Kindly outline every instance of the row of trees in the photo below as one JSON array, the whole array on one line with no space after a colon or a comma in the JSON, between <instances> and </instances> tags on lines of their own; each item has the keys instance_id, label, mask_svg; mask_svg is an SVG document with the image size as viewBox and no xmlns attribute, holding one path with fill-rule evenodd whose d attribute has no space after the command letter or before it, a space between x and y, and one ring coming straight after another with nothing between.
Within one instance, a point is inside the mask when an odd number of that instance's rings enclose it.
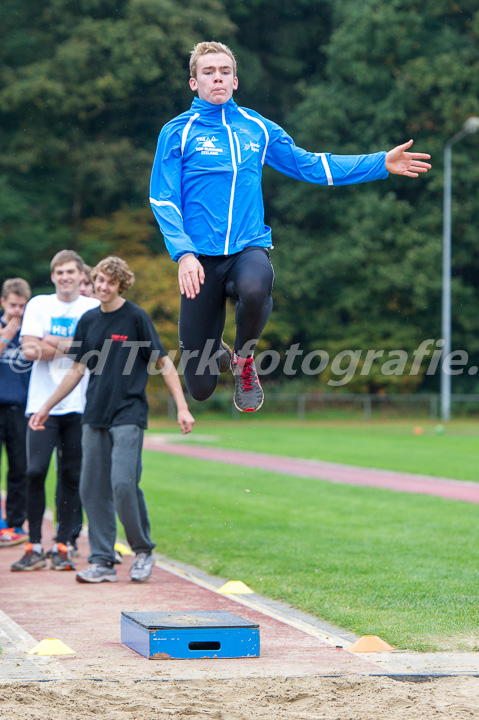
<instances>
[{"instance_id":1,"label":"row of trees","mask_svg":"<svg viewBox=\"0 0 479 720\"><path fill-rule=\"evenodd\" d=\"M406 350L410 356L424 339L440 337L442 202L442 148L470 115L479 115L479 10L473 0L456 3L446 0L285 0L279 4L262 0L158 0L3 0L0 33L0 108L1 112L0 197L0 243L3 261L2 276L24 275L38 291L48 287L48 261L56 250L73 246L92 264L107 253L118 253L130 262L139 279L129 296L150 311L166 343L175 348L178 299L175 265L169 259L147 203L149 175L159 129L168 120L188 107L192 99L188 84L188 51L202 38L226 41L238 55L240 85L235 97L239 104L256 109L285 127L298 144L310 150L349 154L387 149L413 136L417 148L432 155L435 169L418 181L400 178L349 188L321 188L298 183L265 168L264 189L267 220L274 232L275 310L260 347L282 349L298 343L305 353L322 348L332 356L343 350ZM454 147L453 220L453 347L469 352L469 365L479 365L479 261L478 224L479 136L470 136ZM379 364L362 376L358 372L347 387L366 391L437 389L437 376L415 375L383 375ZM477 377L466 373L454 379L454 391L478 390ZM226 336L233 331L230 317ZM303 380L317 385L318 378Z\"/></svg>"}]
</instances>

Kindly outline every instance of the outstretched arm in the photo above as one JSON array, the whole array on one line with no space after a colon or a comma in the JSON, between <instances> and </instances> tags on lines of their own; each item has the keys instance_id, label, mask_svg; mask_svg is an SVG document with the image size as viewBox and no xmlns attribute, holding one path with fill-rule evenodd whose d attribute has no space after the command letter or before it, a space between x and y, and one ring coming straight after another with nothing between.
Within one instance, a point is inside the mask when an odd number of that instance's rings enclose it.
<instances>
[{"instance_id":1,"label":"outstretched arm","mask_svg":"<svg viewBox=\"0 0 479 720\"><path fill-rule=\"evenodd\" d=\"M419 173L424 173L432 167L428 162L430 154L407 152L413 143L412 140L387 152L383 151L369 154L353 155L338 155L330 153L315 153L309 152L295 145L293 139L279 126L262 118L269 135L265 156L265 163L282 173L292 178L320 185L341 186L385 179L389 173L403 175L409 177L417 177Z\"/></svg>"},{"instance_id":2,"label":"outstretched arm","mask_svg":"<svg viewBox=\"0 0 479 720\"><path fill-rule=\"evenodd\" d=\"M385 161L386 169L389 173L407 176L408 177L418 177L418 173L426 173L432 166L428 163L422 161L430 159L430 155L422 153L406 152L412 145L414 141L412 139L407 142L392 149L386 155Z\"/></svg>"}]
</instances>

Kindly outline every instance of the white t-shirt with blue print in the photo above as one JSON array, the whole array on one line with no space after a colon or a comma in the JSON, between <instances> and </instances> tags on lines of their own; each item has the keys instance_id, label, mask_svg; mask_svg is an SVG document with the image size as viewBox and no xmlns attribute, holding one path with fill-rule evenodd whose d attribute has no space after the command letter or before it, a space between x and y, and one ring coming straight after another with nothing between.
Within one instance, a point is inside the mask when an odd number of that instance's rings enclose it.
<instances>
[{"instance_id":1,"label":"white t-shirt with blue print","mask_svg":"<svg viewBox=\"0 0 479 720\"><path fill-rule=\"evenodd\" d=\"M29 301L26 307L21 328L21 336L31 336L40 339L50 334L64 338L73 337L80 317L100 304L98 299L80 296L72 302L64 302L59 300L56 294L36 296ZM31 374L29 386L26 411L27 415L37 412L44 403L58 387L73 363L67 356L49 361L39 360L34 363ZM51 410L51 415L61 415L73 412L83 413L86 400L86 390L89 378L85 376L74 390Z\"/></svg>"}]
</instances>

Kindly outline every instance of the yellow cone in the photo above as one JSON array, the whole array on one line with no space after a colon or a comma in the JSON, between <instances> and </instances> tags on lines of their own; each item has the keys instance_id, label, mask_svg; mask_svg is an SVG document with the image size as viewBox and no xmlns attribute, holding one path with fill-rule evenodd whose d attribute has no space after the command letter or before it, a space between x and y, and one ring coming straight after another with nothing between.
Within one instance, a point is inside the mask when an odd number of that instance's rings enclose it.
<instances>
[{"instance_id":1,"label":"yellow cone","mask_svg":"<svg viewBox=\"0 0 479 720\"><path fill-rule=\"evenodd\" d=\"M114 549L120 553L121 555L130 556L135 554L130 548L130 547L125 544L121 542L116 542L114 546Z\"/></svg>"},{"instance_id":2,"label":"yellow cone","mask_svg":"<svg viewBox=\"0 0 479 720\"><path fill-rule=\"evenodd\" d=\"M73 650L60 640L56 639L45 639L28 652L28 654L41 656L64 655L76 654L76 651Z\"/></svg>"},{"instance_id":3,"label":"yellow cone","mask_svg":"<svg viewBox=\"0 0 479 720\"><path fill-rule=\"evenodd\" d=\"M241 581L228 581L217 591L224 594L249 594L254 592L245 584Z\"/></svg>"},{"instance_id":4,"label":"yellow cone","mask_svg":"<svg viewBox=\"0 0 479 720\"><path fill-rule=\"evenodd\" d=\"M393 648L386 642L376 635L366 635L363 636L347 649L351 652L362 653L367 653L391 651Z\"/></svg>"}]
</instances>

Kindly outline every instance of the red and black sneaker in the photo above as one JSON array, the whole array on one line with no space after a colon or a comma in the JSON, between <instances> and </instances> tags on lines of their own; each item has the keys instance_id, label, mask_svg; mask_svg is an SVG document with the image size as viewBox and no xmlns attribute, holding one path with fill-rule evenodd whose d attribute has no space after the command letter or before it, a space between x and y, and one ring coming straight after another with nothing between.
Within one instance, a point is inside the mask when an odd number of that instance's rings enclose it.
<instances>
[{"instance_id":1,"label":"red and black sneaker","mask_svg":"<svg viewBox=\"0 0 479 720\"><path fill-rule=\"evenodd\" d=\"M235 378L234 404L237 409L242 412L254 412L260 409L263 403L264 397L263 391L258 378L253 358L251 357L245 359L238 356L233 352L231 363L231 369Z\"/></svg>"}]
</instances>

